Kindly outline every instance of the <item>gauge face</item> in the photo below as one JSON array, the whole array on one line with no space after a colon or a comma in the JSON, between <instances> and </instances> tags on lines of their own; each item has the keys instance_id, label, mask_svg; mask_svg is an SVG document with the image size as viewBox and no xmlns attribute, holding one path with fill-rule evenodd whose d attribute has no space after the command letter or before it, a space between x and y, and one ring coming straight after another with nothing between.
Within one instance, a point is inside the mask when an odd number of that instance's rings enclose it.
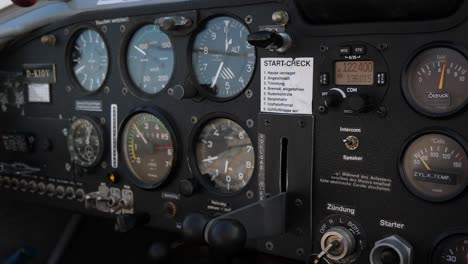
<instances>
[{"instance_id":1,"label":"gauge face","mask_svg":"<svg viewBox=\"0 0 468 264\"><path fill-rule=\"evenodd\" d=\"M134 34L129 43L127 50L127 66L130 77L136 87L141 91L147 94L152 95L156 94L165 88L171 78L174 68L174 53L170 39L165 33L161 31L159 27L154 25L146 25L141 28Z\"/></svg>"},{"instance_id":2,"label":"gauge face","mask_svg":"<svg viewBox=\"0 0 468 264\"><path fill-rule=\"evenodd\" d=\"M134 178L130 177L140 188L153 188L161 184L169 175L173 167L175 159L175 139L170 131L170 127L152 113L142 112L131 117L126 124L123 131L121 144L124 153L125 161Z\"/></svg>"},{"instance_id":3,"label":"gauge face","mask_svg":"<svg viewBox=\"0 0 468 264\"><path fill-rule=\"evenodd\" d=\"M72 70L77 82L78 82L85 91L90 92L95 92L103 85L108 73L109 64L108 51L105 42L99 33L94 30L88 29L79 32L72 47L71 55L72 65Z\"/></svg>"},{"instance_id":4,"label":"gauge face","mask_svg":"<svg viewBox=\"0 0 468 264\"><path fill-rule=\"evenodd\" d=\"M463 54L451 48L442 47L428 49L417 55L406 70L406 75L403 79L403 85L404 93L409 103L418 111L429 116L446 116L456 112L465 106L468 100L468 89L466 89L468 82L467 77L468 61Z\"/></svg>"},{"instance_id":5,"label":"gauge face","mask_svg":"<svg viewBox=\"0 0 468 264\"><path fill-rule=\"evenodd\" d=\"M468 261L468 235L464 234L459 234L457 235L453 235L446 238L440 242L434 251L432 260L432 264L466 264Z\"/></svg>"},{"instance_id":6,"label":"gauge face","mask_svg":"<svg viewBox=\"0 0 468 264\"><path fill-rule=\"evenodd\" d=\"M205 123L195 139L195 152L196 162L203 182L218 192L223 193L234 193L239 191L245 187L251 178L254 170L255 162L255 155L251 140L246 131L238 124L230 119L224 118L216 118Z\"/></svg>"},{"instance_id":7,"label":"gauge face","mask_svg":"<svg viewBox=\"0 0 468 264\"><path fill-rule=\"evenodd\" d=\"M464 147L453 137L446 134L438 133L434 132L423 135L412 141L407 147L402 157L400 170L402 178L409 189L416 195L426 200L436 202L449 200L462 192L465 188L467 184L468 171L467 156Z\"/></svg>"},{"instance_id":8,"label":"gauge face","mask_svg":"<svg viewBox=\"0 0 468 264\"><path fill-rule=\"evenodd\" d=\"M205 28L196 37L194 43L192 57L192 65L197 79L202 89L208 93L210 97L221 99L226 99L234 97L240 94L246 88L252 77L254 70L256 61L255 48L247 42L247 37L250 33L247 27L234 18L224 16L213 18L207 22Z\"/></svg>"},{"instance_id":9,"label":"gauge face","mask_svg":"<svg viewBox=\"0 0 468 264\"><path fill-rule=\"evenodd\" d=\"M97 164L101 160L103 152L104 145L103 138L103 133L101 127L97 123L90 119L86 118L78 118L72 123L70 131L68 138L68 147L72 158L76 165L83 167L91 167Z\"/></svg>"}]
</instances>

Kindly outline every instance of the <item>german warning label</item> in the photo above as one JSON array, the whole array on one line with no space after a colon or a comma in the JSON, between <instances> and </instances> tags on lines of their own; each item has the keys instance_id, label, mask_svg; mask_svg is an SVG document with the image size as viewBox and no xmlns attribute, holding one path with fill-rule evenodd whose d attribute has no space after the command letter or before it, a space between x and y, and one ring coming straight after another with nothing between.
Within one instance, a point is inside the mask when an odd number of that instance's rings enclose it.
<instances>
[{"instance_id":1,"label":"german warning label","mask_svg":"<svg viewBox=\"0 0 468 264\"><path fill-rule=\"evenodd\" d=\"M279 113L286 114L312 114L313 78L313 58L261 58L261 112Z\"/></svg>"}]
</instances>

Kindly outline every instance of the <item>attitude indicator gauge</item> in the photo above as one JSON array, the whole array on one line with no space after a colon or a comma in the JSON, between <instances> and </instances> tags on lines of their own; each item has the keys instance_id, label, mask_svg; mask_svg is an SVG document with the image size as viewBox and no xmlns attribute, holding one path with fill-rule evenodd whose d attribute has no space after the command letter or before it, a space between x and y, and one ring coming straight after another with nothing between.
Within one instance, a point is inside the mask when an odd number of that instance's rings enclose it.
<instances>
[{"instance_id":1,"label":"attitude indicator gauge","mask_svg":"<svg viewBox=\"0 0 468 264\"><path fill-rule=\"evenodd\" d=\"M256 61L255 48L247 42L247 38L250 32L248 28L241 22L231 17L222 16L210 19L206 24L203 30L199 32L194 41L192 55L192 64L194 72L200 86L202 93L207 94L208 97L215 100L226 100L234 97L240 94L246 87L249 83L253 75Z\"/></svg>"},{"instance_id":2,"label":"attitude indicator gauge","mask_svg":"<svg viewBox=\"0 0 468 264\"><path fill-rule=\"evenodd\" d=\"M445 201L453 198L465 190L467 184L468 172L467 154L464 141L454 133L445 131L436 131L424 132L411 140L404 149L401 159L400 168L400 173L405 184L416 196L429 201L438 202Z\"/></svg>"},{"instance_id":3,"label":"attitude indicator gauge","mask_svg":"<svg viewBox=\"0 0 468 264\"><path fill-rule=\"evenodd\" d=\"M464 54L458 50L451 47L435 47L424 50L415 57L405 70L402 81L403 92L407 100L414 109L423 114L433 117L438 117L447 116L455 113L462 109L468 102L468 89L466 89L468 82L468 61Z\"/></svg>"},{"instance_id":4,"label":"attitude indicator gauge","mask_svg":"<svg viewBox=\"0 0 468 264\"><path fill-rule=\"evenodd\" d=\"M130 117L126 123L122 133L121 147L126 164L131 173L130 179L138 186L142 188L149 189L159 186L169 175L173 168L176 157L176 142L174 134L168 120L160 113L152 109L147 109L136 113Z\"/></svg>"},{"instance_id":5,"label":"attitude indicator gauge","mask_svg":"<svg viewBox=\"0 0 468 264\"><path fill-rule=\"evenodd\" d=\"M250 180L254 171L255 161L255 154L251 139L244 128L230 118L221 117L212 119L205 122L198 132L194 140L194 151L195 159L194 164L198 169L203 184L209 188L219 193L230 194L238 192L244 188Z\"/></svg>"},{"instance_id":6,"label":"attitude indicator gauge","mask_svg":"<svg viewBox=\"0 0 468 264\"><path fill-rule=\"evenodd\" d=\"M86 117L76 118L72 124L68 137L68 148L73 161L77 165L86 168L94 167L102 158L104 147L104 143L103 132L101 126L91 118Z\"/></svg>"}]
</instances>

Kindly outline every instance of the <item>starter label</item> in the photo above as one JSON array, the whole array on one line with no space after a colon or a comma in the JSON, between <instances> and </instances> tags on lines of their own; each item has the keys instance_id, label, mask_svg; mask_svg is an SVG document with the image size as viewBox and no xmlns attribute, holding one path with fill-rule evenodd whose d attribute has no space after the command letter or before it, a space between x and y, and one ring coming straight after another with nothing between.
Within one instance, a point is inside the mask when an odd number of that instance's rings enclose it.
<instances>
[{"instance_id":1,"label":"starter label","mask_svg":"<svg viewBox=\"0 0 468 264\"><path fill-rule=\"evenodd\" d=\"M312 114L313 82L313 58L261 58L261 112L279 113L286 114Z\"/></svg>"}]
</instances>

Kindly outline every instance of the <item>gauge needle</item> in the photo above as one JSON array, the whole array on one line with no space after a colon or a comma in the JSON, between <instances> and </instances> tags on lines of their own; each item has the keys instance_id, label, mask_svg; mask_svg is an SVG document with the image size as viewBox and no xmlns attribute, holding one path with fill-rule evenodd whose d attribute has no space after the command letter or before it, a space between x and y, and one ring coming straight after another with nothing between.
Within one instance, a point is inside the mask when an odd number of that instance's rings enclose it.
<instances>
[{"instance_id":1,"label":"gauge needle","mask_svg":"<svg viewBox=\"0 0 468 264\"><path fill-rule=\"evenodd\" d=\"M430 171L431 171L431 169L426 161L420 156L419 157L419 158L422 162L427 170Z\"/></svg>"},{"instance_id":2,"label":"gauge needle","mask_svg":"<svg viewBox=\"0 0 468 264\"><path fill-rule=\"evenodd\" d=\"M224 61L223 60L220 64L220 65L215 76L211 85L210 84L210 88L214 88L214 87L216 84L222 69L224 65Z\"/></svg>"},{"instance_id":3,"label":"gauge needle","mask_svg":"<svg viewBox=\"0 0 468 264\"><path fill-rule=\"evenodd\" d=\"M134 48L138 51L145 56L148 54L143 50L137 46L135 44Z\"/></svg>"},{"instance_id":4,"label":"gauge needle","mask_svg":"<svg viewBox=\"0 0 468 264\"><path fill-rule=\"evenodd\" d=\"M201 161L204 162L208 162L213 161L218 159L218 156L214 156L216 157L210 157L203 160Z\"/></svg>"},{"instance_id":5,"label":"gauge needle","mask_svg":"<svg viewBox=\"0 0 468 264\"><path fill-rule=\"evenodd\" d=\"M228 170L229 162L230 161L226 160L225 165L225 172L223 173L227 174Z\"/></svg>"},{"instance_id":6,"label":"gauge needle","mask_svg":"<svg viewBox=\"0 0 468 264\"><path fill-rule=\"evenodd\" d=\"M443 88L445 76L446 66L446 64L444 64L442 69L441 76L439 84L439 89L442 90Z\"/></svg>"},{"instance_id":7,"label":"gauge needle","mask_svg":"<svg viewBox=\"0 0 468 264\"><path fill-rule=\"evenodd\" d=\"M141 137L145 144L149 144L148 143L144 136L135 124L133 126L136 130L139 136Z\"/></svg>"}]
</instances>

